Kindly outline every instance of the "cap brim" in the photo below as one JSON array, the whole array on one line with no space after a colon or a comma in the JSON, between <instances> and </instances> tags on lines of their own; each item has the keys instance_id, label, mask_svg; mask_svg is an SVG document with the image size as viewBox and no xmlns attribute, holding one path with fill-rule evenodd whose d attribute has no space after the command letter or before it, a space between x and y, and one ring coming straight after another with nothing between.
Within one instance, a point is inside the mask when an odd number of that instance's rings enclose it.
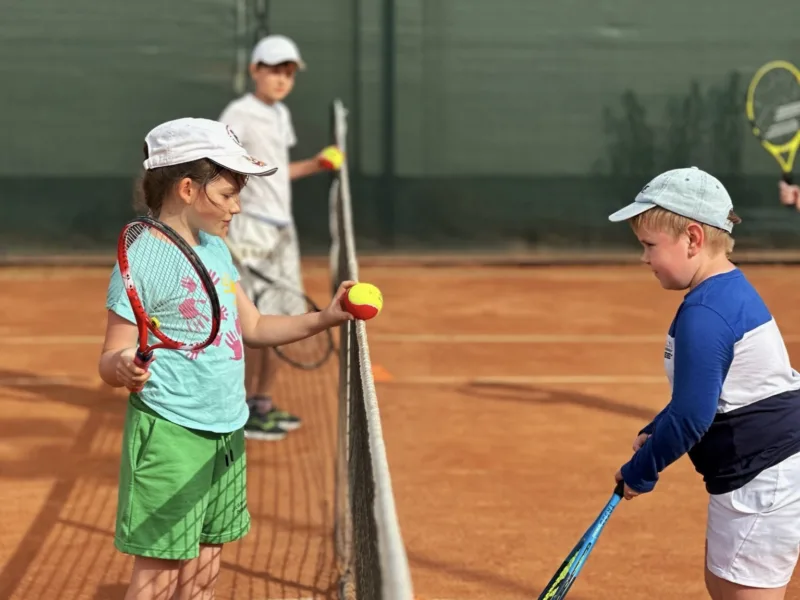
<instances>
[{"instance_id":1,"label":"cap brim","mask_svg":"<svg viewBox=\"0 0 800 600\"><path fill-rule=\"evenodd\" d=\"M270 167L261 161L249 156L235 155L233 156L221 156L209 157L210 160L225 168L237 173L254 176L268 176L277 172L277 167Z\"/></svg>"},{"instance_id":2,"label":"cap brim","mask_svg":"<svg viewBox=\"0 0 800 600\"><path fill-rule=\"evenodd\" d=\"M649 202L634 202L608 216L609 221L614 222L622 222L645 212L657 206L655 203Z\"/></svg>"},{"instance_id":3,"label":"cap brim","mask_svg":"<svg viewBox=\"0 0 800 600\"><path fill-rule=\"evenodd\" d=\"M306 71L307 67L306 63L302 59L292 56L289 57L267 61L262 59L251 60L251 64L257 64L262 63L268 66L274 66L290 62L295 63L300 71Z\"/></svg>"}]
</instances>

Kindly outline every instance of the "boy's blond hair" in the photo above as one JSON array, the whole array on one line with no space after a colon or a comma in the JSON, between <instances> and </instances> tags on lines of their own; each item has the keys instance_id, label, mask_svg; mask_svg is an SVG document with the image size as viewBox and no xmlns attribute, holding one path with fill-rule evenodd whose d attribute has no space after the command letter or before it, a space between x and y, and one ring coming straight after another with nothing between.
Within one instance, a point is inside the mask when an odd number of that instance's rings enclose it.
<instances>
[{"instance_id":1,"label":"boy's blond hair","mask_svg":"<svg viewBox=\"0 0 800 600\"><path fill-rule=\"evenodd\" d=\"M735 241L731 234L721 229L708 225L656 206L631 218L629 222L634 231L638 231L642 229L664 232L676 237L686 232L688 225L695 222L703 228L707 245L713 255L723 252L729 257L733 250ZM742 220L731 210L729 218L734 224L738 224Z\"/></svg>"}]
</instances>

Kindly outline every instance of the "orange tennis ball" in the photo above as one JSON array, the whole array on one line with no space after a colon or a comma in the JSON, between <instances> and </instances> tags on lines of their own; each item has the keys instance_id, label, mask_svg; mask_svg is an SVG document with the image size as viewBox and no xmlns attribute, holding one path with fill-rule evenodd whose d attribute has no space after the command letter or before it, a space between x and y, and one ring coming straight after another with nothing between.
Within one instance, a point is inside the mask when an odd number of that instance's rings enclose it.
<instances>
[{"instance_id":1,"label":"orange tennis ball","mask_svg":"<svg viewBox=\"0 0 800 600\"><path fill-rule=\"evenodd\" d=\"M358 283L347 291L342 300L343 308L357 319L364 320L368 320L373 318L379 314L382 309L383 303L382 295L380 291L376 286L366 283Z\"/></svg>"},{"instance_id":2,"label":"orange tennis ball","mask_svg":"<svg viewBox=\"0 0 800 600\"><path fill-rule=\"evenodd\" d=\"M322 150L320 158L320 163L322 167L328 170L339 170L343 162L344 157L341 151L335 146L329 146Z\"/></svg>"}]
</instances>

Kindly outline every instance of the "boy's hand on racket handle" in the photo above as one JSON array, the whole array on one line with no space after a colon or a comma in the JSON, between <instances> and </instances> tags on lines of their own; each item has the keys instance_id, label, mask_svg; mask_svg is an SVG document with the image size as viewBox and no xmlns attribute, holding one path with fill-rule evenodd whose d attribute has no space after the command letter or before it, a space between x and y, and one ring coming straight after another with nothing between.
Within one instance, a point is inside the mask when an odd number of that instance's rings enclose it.
<instances>
[{"instance_id":1,"label":"boy's hand on racket handle","mask_svg":"<svg viewBox=\"0 0 800 600\"><path fill-rule=\"evenodd\" d=\"M150 378L151 374L149 370L146 370L136 365L134 361L136 356L136 348L131 348L120 352L117 364L116 373L118 381L131 391L136 392L141 391L146 381Z\"/></svg>"},{"instance_id":2,"label":"boy's hand on racket handle","mask_svg":"<svg viewBox=\"0 0 800 600\"><path fill-rule=\"evenodd\" d=\"M640 493L633 490L629 488L627 484L624 484L622 475L620 470L618 470L615 475L615 482L618 483L623 482L623 499L630 500L640 495Z\"/></svg>"},{"instance_id":3,"label":"boy's hand on racket handle","mask_svg":"<svg viewBox=\"0 0 800 600\"><path fill-rule=\"evenodd\" d=\"M800 187L789 184L781 180L779 183L780 200L782 204L789 207L793 207L800 211Z\"/></svg>"},{"instance_id":4,"label":"boy's hand on racket handle","mask_svg":"<svg viewBox=\"0 0 800 600\"><path fill-rule=\"evenodd\" d=\"M330 304L323 310L321 315L324 321L326 327L332 327L349 320L354 320L354 316L344 309L342 300L349 289L354 286L357 282L353 281L345 281L340 284Z\"/></svg>"}]
</instances>

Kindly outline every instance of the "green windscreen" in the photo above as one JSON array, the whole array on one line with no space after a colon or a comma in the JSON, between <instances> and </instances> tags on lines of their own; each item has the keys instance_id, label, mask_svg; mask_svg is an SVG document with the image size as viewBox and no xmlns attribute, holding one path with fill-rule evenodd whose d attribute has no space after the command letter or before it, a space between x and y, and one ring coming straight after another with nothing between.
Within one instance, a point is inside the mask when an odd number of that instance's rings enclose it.
<instances>
[{"instance_id":1,"label":"green windscreen","mask_svg":"<svg viewBox=\"0 0 800 600\"><path fill-rule=\"evenodd\" d=\"M295 158L311 157L326 143L330 100L341 97L350 112L350 164L357 240L363 251L592 251L631 248L634 241L626 227L607 223L606 214L630 200L652 176L669 168L694 165L708 170L725 182L744 221L736 230L737 248L766 250L797 247L800 218L777 203L778 166L750 133L744 114L744 92L757 67L776 58L800 62L794 3L782 0L762 5L726 0L642 4L634 0L541 2L460 0L372 2L181 0L162 2L6 0L0 25L0 71L6 84L0 99L0 120L5 142L0 148L0 200L7 208L0 224L0 251L4 254L109 251L130 209L131 187L140 167L143 135L156 123L179 116L217 117L226 104L244 90L246 61L253 42L263 30L290 35L297 42L308 65L288 100L299 138ZM294 207L305 253L324 252L329 242L326 205L328 177L320 176L296 182Z\"/></svg>"}]
</instances>

